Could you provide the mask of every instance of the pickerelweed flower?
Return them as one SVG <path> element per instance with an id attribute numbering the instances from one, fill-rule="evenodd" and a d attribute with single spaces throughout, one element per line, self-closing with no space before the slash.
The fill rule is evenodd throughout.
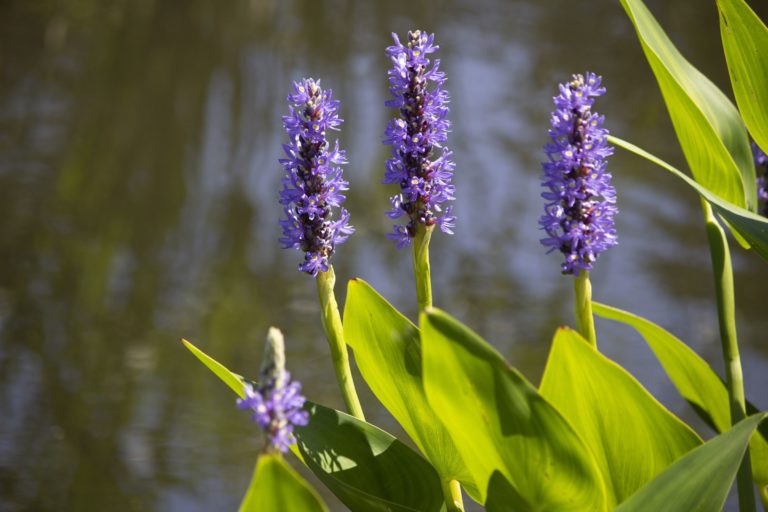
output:
<path id="1" fill-rule="evenodd" d="M 328 270 L 329 260 L 337 245 L 343 243 L 354 230 L 349 224 L 349 213 L 342 207 L 338 220 L 333 220 L 333 209 L 340 207 L 346 198 L 341 192 L 348 189 L 348 182 L 343 180 L 341 165 L 347 163 L 344 151 L 339 149 L 338 140 L 332 148 L 326 137 L 327 130 L 336 130 L 344 121 L 338 117 L 339 102 L 332 99 L 332 90 L 322 90 L 319 82 L 309 78 L 294 83 L 294 93 L 288 96 L 290 115 L 283 117 L 283 124 L 291 142 L 283 146 L 287 158 L 279 159 L 286 173 L 282 181 L 283 187 L 280 193 L 280 203 L 284 208 L 286 219 L 280 221 L 284 234 L 280 240 L 285 248 L 294 248 L 305 252 L 304 262 L 299 265 L 299 270 L 317 276 L 318 272 Z"/>
<path id="2" fill-rule="evenodd" d="M 615 190 L 611 183 L 611 175 L 606 170 L 606 158 L 613 153 L 613 148 L 608 145 L 606 138 L 608 131 L 602 127 L 605 118 L 591 111 L 595 98 L 605 93 L 605 88 L 601 86 L 601 77 L 589 72 L 584 76 L 575 74 L 570 82 L 559 85 L 560 94 L 553 98 L 556 107 L 551 116 L 549 134 L 552 142 L 543 147 L 549 161 L 542 163 L 544 172 L 543 184 L 548 190 L 541 194 L 546 201 L 544 214 L 539 222 L 549 237 L 541 240 L 542 244 L 550 248 L 550 252 L 556 249 L 561 251 L 566 258 L 561 267 L 564 274 L 579 275 L 580 270 L 589 271 L 601 252 L 617 244 L 617 239 L 613 218 L 617 211 Z"/>
<path id="3" fill-rule="evenodd" d="M 432 65 L 428 55 L 440 49 L 434 42 L 434 35 L 417 30 L 408 32 L 408 42 L 403 46 L 396 34 L 392 34 L 395 44 L 387 48 L 386 52 L 394 66 L 389 71 L 389 89 L 393 99 L 386 102 L 387 106 L 398 108 L 400 116 L 392 120 L 386 128 L 384 144 L 391 145 L 392 157 L 387 160 L 384 184 L 399 184 L 401 192 L 390 199 L 392 208 L 387 215 L 394 219 L 406 216 L 410 220 L 404 225 L 394 225 L 394 232 L 387 237 L 396 241 L 399 249 L 408 245 L 416 234 L 418 223 L 428 226 L 436 224 L 445 232 L 451 234 L 456 222 L 451 207 L 441 208 L 443 203 L 454 200 L 454 187 L 451 182 L 455 165 L 451 158 L 452 152 L 443 145 L 447 140 L 450 123 L 447 118 L 449 96 L 443 85 L 446 80 L 445 74 L 439 70 L 439 58 Z"/>
<path id="4" fill-rule="evenodd" d="M 753 141 L 752 147 L 754 162 L 756 168 L 757 178 L 757 189 L 759 204 L 759 213 L 768 218 L 768 155 L 764 152 Z"/>
<path id="5" fill-rule="evenodd" d="M 301 394 L 301 384 L 297 381 L 291 381 L 289 372 L 284 372 L 280 379 L 270 379 L 256 389 L 251 383 L 245 384 L 244 390 L 247 397 L 236 400 L 239 409 L 249 409 L 253 411 L 252 418 L 265 432 L 268 437 L 269 446 L 284 453 L 296 442 L 293 433 L 294 426 L 304 426 L 308 424 L 309 418 L 308 412 L 302 409 L 305 399 Z"/>

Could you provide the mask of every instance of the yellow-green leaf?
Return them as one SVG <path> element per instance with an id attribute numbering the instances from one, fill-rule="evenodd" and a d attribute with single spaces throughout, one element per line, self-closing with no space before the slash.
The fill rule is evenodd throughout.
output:
<path id="1" fill-rule="evenodd" d="M 654 163 L 671 172 L 690 186 L 712 205 L 714 211 L 726 222 L 743 246 L 747 242 L 746 248 L 752 247 L 763 259 L 768 260 L 768 219 L 757 215 L 754 213 L 725 201 L 674 167 L 635 145 L 613 136 L 609 136 L 609 141 Z"/>
<path id="2" fill-rule="evenodd" d="M 313 488 L 305 481 L 278 455 L 267 455 L 260 456 L 249 488 L 240 507 L 239 512 L 283 512 L 290 511 L 313 512 L 327 512 L 327 508 Z"/>
<path id="3" fill-rule="evenodd" d="M 302 458 L 315 474 L 350 510 L 372 512 L 439 512 L 443 506 L 443 498 L 439 476 L 434 468 L 418 454 L 391 435 L 375 426 L 338 411 L 311 403 L 306 408 L 311 413 L 308 426 L 296 428 L 295 432 Z"/>
<path id="4" fill-rule="evenodd" d="M 424 384 L 429 402 L 439 418 L 449 431 L 476 481 L 487 486 L 491 510 L 505 510 L 502 503 L 507 502 L 507 510 L 526 511 L 556 510 L 561 511 L 607 511 L 605 487 L 598 468 L 587 446 L 563 417 L 523 376 L 510 366 L 491 346 L 462 324 L 440 310 L 430 310 L 421 316 Z"/>
<path id="5" fill-rule="evenodd" d="M 621 503 L 682 455 L 699 445 L 701 441 L 693 430 L 667 410 L 624 369 L 598 352 L 576 332 L 562 327 L 555 336 L 540 387 L 541 394 L 560 411 L 592 451 L 604 477 L 610 506 Z"/>
<path id="6" fill-rule="evenodd" d="M 447 431 L 427 402 L 422 383 L 422 359 L 420 333 L 416 326 L 395 309 L 368 284 L 356 278 L 349 283 L 344 315 L 344 337 L 348 345 L 353 349 L 356 363 L 366 382 L 382 404 L 386 407 L 437 470 L 442 480 L 460 480 L 472 495 L 478 496 L 480 491 L 476 487 Z"/>
<path id="7" fill-rule="evenodd" d="M 673 335 L 659 326 L 645 319 L 622 310 L 598 303 L 593 303 L 593 312 L 598 316 L 626 324 L 637 330 L 649 346 L 680 394 L 713 429 L 719 432 L 724 432 L 730 428 L 730 404 L 726 385 L 716 372 L 697 354 L 683 342 Z M 768 443 L 762 432 L 757 432 L 750 442 L 751 461 L 753 478 L 757 484 L 764 487 L 768 485 Z M 757 412 L 755 408 L 748 404 L 748 413 Z"/>
<path id="8" fill-rule="evenodd" d="M 743 0 L 717 0 L 720 17 L 720 28 L 724 51 L 737 104 L 747 127 L 758 145 L 768 152 L 768 28 Z"/>
<path id="9" fill-rule="evenodd" d="M 619 507 L 615 512 L 640 512 L 655 511 L 676 512 L 720 512 L 732 485 L 748 442 L 759 423 L 767 416 L 764 412 L 744 419 L 731 429 L 696 448 L 675 462 Z"/>
<path id="10" fill-rule="evenodd" d="M 635 27 L 645 55 L 655 75 L 686 159 L 696 181 L 716 195 L 735 205 L 754 211 L 757 203 L 754 166 L 746 130 L 737 110 L 727 97 L 706 77 L 687 61 L 679 52 L 641 0 L 620 0 Z"/>
<path id="11" fill-rule="evenodd" d="M 244 383 L 244 379 L 239 375 L 232 372 L 220 363 L 203 352 L 187 340 L 181 339 L 184 346 L 221 380 L 241 398 L 245 398 Z"/>

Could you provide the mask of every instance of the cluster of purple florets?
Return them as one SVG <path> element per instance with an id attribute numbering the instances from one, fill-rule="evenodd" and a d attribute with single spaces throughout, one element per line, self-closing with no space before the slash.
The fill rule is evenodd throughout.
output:
<path id="1" fill-rule="evenodd" d="M 753 141 L 752 148 L 757 177 L 757 191 L 759 203 L 759 213 L 764 216 L 768 217 L 768 155 L 764 152 Z"/>
<path id="2" fill-rule="evenodd" d="M 451 151 L 443 146 L 446 141 L 450 123 L 447 118 L 449 96 L 443 85 L 446 79 L 445 74 L 439 70 L 439 58 L 431 65 L 427 56 L 440 48 L 433 44 L 434 35 L 417 30 L 408 32 L 408 39 L 405 45 L 401 43 L 397 35 L 393 34 L 395 44 L 387 48 L 387 54 L 392 60 L 393 68 L 389 70 L 389 87 L 393 100 L 386 102 L 387 106 L 398 108 L 400 115 L 387 125 L 384 144 L 391 145 L 392 157 L 387 160 L 384 184 L 399 184 L 401 192 L 390 199 L 392 210 L 388 212 L 388 216 L 395 219 L 405 216 L 410 220 L 404 225 L 394 225 L 394 231 L 387 237 L 396 241 L 398 248 L 408 245 L 416 234 L 418 223 L 429 227 L 436 224 L 445 232 L 452 234 L 456 219 L 452 214 L 452 206 L 443 210 L 441 204 L 454 199 L 454 187 L 451 183 L 454 167 Z"/>
<path id="3" fill-rule="evenodd" d="M 290 115 L 283 117 L 283 123 L 291 141 L 283 146 L 288 158 L 279 160 L 286 173 L 280 195 L 280 202 L 284 208 L 286 219 L 280 222 L 283 232 L 282 242 L 285 248 L 292 247 L 305 252 L 305 259 L 299 266 L 299 270 L 314 275 L 328 270 L 329 260 L 337 244 L 343 243 L 354 230 L 349 224 L 349 213 L 342 208 L 339 220 L 332 219 L 332 209 L 340 207 L 346 197 L 341 192 L 348 189 L 348 183 L 342 179 L 341 165 L 346 163 L 345 152 L 339 149 L 338 140 L 332 148 L 326 138 L 327 130 L 338 129 L 342 122 L 337 113 L 339 102 L 332 99 L 332 90 L 322 90 L 319 80 L 305 79 L 294 84 L 294 94 L 289 94 Z"/>
<path id="4" fill-rule="evenodd" d="M 307 426 L 309 419 L 308 412 L 302 409 L 305 399 L 301 394 L 301 384 L 296 381 L 291 381 L 289 372 L 284 372 L 282 379 L 268 382 L 257 390 L 250 384 L 245 385 L 245 391 L 246 397 L 237 400 L 238 407 L 244 410 L 249 409 L 253 411 L 252 418 L 265 432 L 268 437 L 269 446 L 285 453 L 295 441 L 293 434 L 293 426 Z"/>
<path id="5" fill-rule="evenodd" d="M 613 217 L 617 213 L 615 188 L 611 185 L 611 175 L 606 170 L 606 158 L 613 153 L 613 148 L 608 145 L 606 138 L 608 131 L 602 127 L 604 118 L 591 110 L 595 98 L 605 93 L 605 88 L 601 86 L 601 78 L 593 73 L 574 75 L 571 81 L 559 86 L 560 94 L 553 98 L 556 108 L 551 117 L 549 133 L 551 141 L 544 149 L 549 161 L 543 163 L 544 175 L 543 184 L 548 190 L 541 194 L 546 201 L 544 214 L 539 221 L 548 236 L 541 242 L 551 250 L 560 250 L 566 258 L 561 267 L 564 274 L 579 275 L 580 270 L 589 271 L 600 253 L 617 244 L 617 240 Z"/>

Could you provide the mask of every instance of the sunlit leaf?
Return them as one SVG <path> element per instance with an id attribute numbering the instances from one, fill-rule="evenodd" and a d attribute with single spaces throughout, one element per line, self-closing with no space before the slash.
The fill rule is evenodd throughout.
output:
<path id="1" fill-rule="evenodd" d="M 725 383 L 703 359 L 684 343 L 666 330 L 647 320 L 622 310 L 598 303 L 593 303 L 593 313 L 601 317 L 623 323 L 632 327 L 640 334 L 652 350 L 680 394 L 707 423 L 718 432 L 724 432 L 730 428 L 730 409 L 728 393 Z M 768 485 L 768 444 L 764 434 L 757 432 L 750 442 L 750 448 L 753 477 L 759 485 Z M 757 412 L 753 406 L 749 412 Z M 764 430 L 768 431 L 768 423 Z"/>
<path id="2" fill-rule="evenodd" d="M 379 512 L 439 512 L 443 506 L 443 498 L 439 477 L 434 468 L 418 454 L 389 434 L 374 426 L 344 413 L 315 404 L 308 404 L 307 409 L 310 413 L 309 426 L 296 428 L 299 449 L 307 465 L 318 477 L 350 510 Z"/>
<path id="3" fill-rule="evenodd" d="M 203 352 L 187 340 L 182 339 L 183 345 L 223 382 L 228 386 L 241 398 L 245 398 L 244 385 L 244 379 L 239 375 L 232 372 L 220 363 Z"/>
<path id="4" fill-rule="evenodd" d="M 344 336 L 347 343 L 353 349 L 356 363 L 367 384 L 381 402 L 390 412 L 437 470 L 443 480 L 455 479 L 462 482 L 475 497 L 479 493 L 448 433 L 427 402 L 422 383 L 422 361 L 420 335 L 417 327 L 401 314 L 364 281 L 357 279 L 349 283 L 344 315 Z"/>
<path id="5" fill-rule="evenodd" d="M 636 329 L 649 345 L 667 374 L 681 394 L 711 427 L 721 432 L 730 428 L 730 414 L 728 408 L 728 394 L 721 379 L 703 359 L 684 343 L 660 327 L 636 315 L 602 304 L 593 302 L 593 311 L 595 315 L 626 324 Z"/>
<path id="6" fill-rule="evenodd" d="M 311 486 L 305 481 L 278 455 L 267 455 L 260 456 L 249 488 L 240 507 L 239 512 L 283 512 L 287 511 L 320 512 L 327 511 L 327 507 Z"/>
<path id="7" fill-rule="evenodd" d="M 667 410 L 624 369 L 598 352 L 576 332 L 562 327 L 555 335 L 540 387 L 541 394 L 560 411 L 592 451 L 604 477 L 610 505 L 621 503 L 682 455 L 699 445 L 701 441 L 693 430 Z"/>
<path id="8" fill-rule="evenodd" d="M 620 0 L 635 27 L 645 55 L 656 77 L 686 159 L 696 181 L 716 195 L 735 205 L 754 211 L 757 205 L 755 174 L 746 130 L 737 110 L 730 101 L 712 82 L 689 63 L 679 52 L 641 0 Z"/>
<path id="9" fill-rule="evenodd" d="M 431 310 L 421 316 L 424 384 L 430 404 L 449 431 L 476 481 L 486 483 L 493 493 L 491 506 L 498 508 L 506 500 L 512 500 L 514 507 L 505 510 L 559 510 L 602 511 L 607 507 L 604 485 L 597 466 L 588 448 L 560 413 L 542 397 L 530 383 L 504 360 L 491 346 L 453 318 L 438 310 Z"/>
<path id="10" fill-rule="evenodd" d="M 742 208 L 727 202 L 703 187 L 674 167 L 635 145 L 613 136 L 608 136 L 611 142 L 650 161 L 671 172 L 690 186 L 710 203 L 716 213 L 728 223 L 731 228 L 737 231 L 762 258 L 768 261 L 768 220 Z"/>
<path id="11" fill-rule="evenodd" d="M 748 442 L 759 422 L 765 418 L 766 414 L 762 413 L 744 419 L 730 430 L 712 439 L 690 452 L 674 463 L 616 509 L 616 512 L 645 512 L 649 511 L 682 512 L 717 512 L 721 511 L 736 474 Z"/>
<path id="12" fill-rule="evenodd" d="M 720 27 L 724 51 L 737 104 L 747 127 L 759 146 L 768 151 L 768 30 L 761 20 L 743 0 L 717 0 L 720 17 Z"/>

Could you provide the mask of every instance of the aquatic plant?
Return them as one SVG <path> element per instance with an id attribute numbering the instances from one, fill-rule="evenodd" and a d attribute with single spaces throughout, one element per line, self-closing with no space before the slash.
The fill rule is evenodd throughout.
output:
<path id="1" fill-rule="evenodd" d="M 319 81 L 309 78 L 294 83 L 294 93 L 288 95 L 290 114 L 283 117 L 283 124 L 290 141 L 283 146 L 287 158 L 279 159 L 286 173 L 282 181 L 283 187 L 280 193 L 280 203 L 284 208 L 286 218 L 280 222 L 283 232 L 282 243 L 285 248 L 294 248 L 304 252 L 304 260 L 299 266 L 299 270 L 314 275 L 328 270 L 330 259 L 338 245 L 346 241 L 354 229 L 349 223 L 350 214 L 342 207 L 338 219 L 334 219 L 334 210 L 340 207 L 346 198 L 341 192 L 348 190 L 348 182 L 344 180 L 341 165 L 347 163 L 344 151 L 339 149 L 338 140 L 331 146 L 327 136 L 328 130 L 336 130 L 344 121 L 338 117 L 339 102 L 332 99 L 332 90 L 322 90 Z"/>
<path id="2" fill-rule="evenodd" d="M 281 200 L 286 210 L 283 244 L 306 252 L 300 269 L 317 277 L 323 324 L 345 404 L 353 416 L 304 400 L 298 383 L 290 381 L 280 350 L 268 349 L 257 383 L 247 382 L 187 342 L 186 346 L 239 396 L 238 402 L 267 433 L 267 443 L 240 511 L 328 510 L 317 495 L 281 458 L 290 449 L 351 511 L 406 510 L 429 512 L 463 512 L 465 494 L 492 512 L 536 510 L 621 511 L 666 510 L 676 512 L 721 510 L 735 479 L 741 512 L 755 512 L 754 487 L 768 508 L 768 434 L 758 427 L 768 413 L 754 413 L 746 398 L 736 335 L 734 280 L 726 229 L 768 261 L 768 220 L 755 214 L 759 197 L 764 199 L 765 175 L 755 177 L 755 166 L 766 165 L 764 154 L 750 160 L 747 128 L 758 144 L 768 145 L 768 29 L 742 0 L 718 0 L 723 42 L 738 106 L 684 59 L 640 0 L 621 0 L 660 86 L 692 177 L 631 143 L 608 134 L 601 116 L 591 110 L 595 100 L 605 92 L 599 76 L 589 72 L 561 85 L 551 117 L 544 174 L 546 209 L 539 223 L 548 236 L 541 243 L 563 254 L 562 273 L 574 276 L 576 330 L 557 328 L 539 387 L 535 387 L 484 339 L 447 313 L 433 307 L 428 247 L 435 225 L 450 233 L 455 219 L 445 203 L 454 199 L 452 154 L 445 146 L 449 127 L 445 76 L 427 56 L 437 51 L 433 35 L 416 29 L 387 49 L 394 66 L 389 71 L 390 90 L 399 116 L 388 124 L 385 142 L 392 147 L 384 182 L 401 186 L 389 216 L 408 219 L 390 234 L 399 247 L 413 244 L 414 277 L 419 310 L 417 326 L 360 278 L 349 281 L 342 321 L 333 290 L 335 277 L 328 259 L 351 232 L 346 211 L 333 221 L 331 210 L 340 206 L 347 186 L 339 171 L 345 154 L 325 139 L 326 130 L 338 128 L 337 103 L 312 80 L 297 82 L 284 125 L 291 138 L 282 161 L 286 174 Z M 676 176 L 700 195 L 711 254 L 725 375 L 724 380 L 689 346 L 658 325 L 626 311 L 593 301 L 589 274 L 600 254 L 616 244 L 616 195 L 605 162 L 614 150 L 609 143 L 642 157 Z M 621 366 L 598 350 L 593 314 L 635 329 L 643 337 L 681 395 L 718 435 L 704 442 L 697 432 L 669 411 Z M 354 349 L 358 369 L 370 389 L 410 438 L 415 450 L 365 420 L 355 393 L 345 345 Z"/>
<path id="3" fill-rule="evenodd" d="M 384 143 L 391 146 L 392 157 L 386 161 L 383 183 L 400 185 L 401 192 L 390 198 L 392 208 L 387 215 L 394 220 L 404 216 L 408 218 L 407 224 L 394 226 L 394 232 L 387 235 L 390 239 L 396 240 L 398 249 L 408 245 L 417 234 L 417 225 L 430 226 L 437 225 L 445 232 L 451 234 L 456 222 L 450 206 L 443 211 L 443 203 L 454 200 L 454 187 L 451 182 L 455 166 L 451 152 L 446 146 L 450 124 L 447 118 L 449 95 L 443 87 L 447 77 L 439 68 L 441 60 L 435 59 L 433 63 L 428 56 L 440 48 L 434 44 L 434 35 L 419 30 L 409 31 L 405 44 L 401 43 L 397 34 L 392 34 L 395 43 L 385 51 L 394 65 L 389 71 L 389 88 L 392 98 L 385 105 L 398 109 L 399 116 L 387 124 Z"/>
<path id="4" fill-rule="evenodd" d="M 608 129 L 603 128 L 604 117 L 592 111 L 594 100 L 605 93 L 600 76 L 588 72 L 584 75 L 573 75 L 571 82 L 558 85 L 560 94 L 553 98 L 556 109 L 551 113 L 549 135 L 551 141 L 544 149 L 548 160 L 542 164 L 544 171 L 543 184 L 548 190 L 541 194 L 546 201 L 545 212 L 539 222 L 548 236 L 541 241 L 550 251 L 559 250 L 566 257 L 561 266 L 563 274 L 573 274 L 578 276 L 580 271 L 589 271 L 601 253 L 617 244 L 614 216 L 617 212 L 615 190 L 611 182 L 611 175 L 607 170 L 607 158 L 613 153 L 613 149 L 607 142 Z"/>

